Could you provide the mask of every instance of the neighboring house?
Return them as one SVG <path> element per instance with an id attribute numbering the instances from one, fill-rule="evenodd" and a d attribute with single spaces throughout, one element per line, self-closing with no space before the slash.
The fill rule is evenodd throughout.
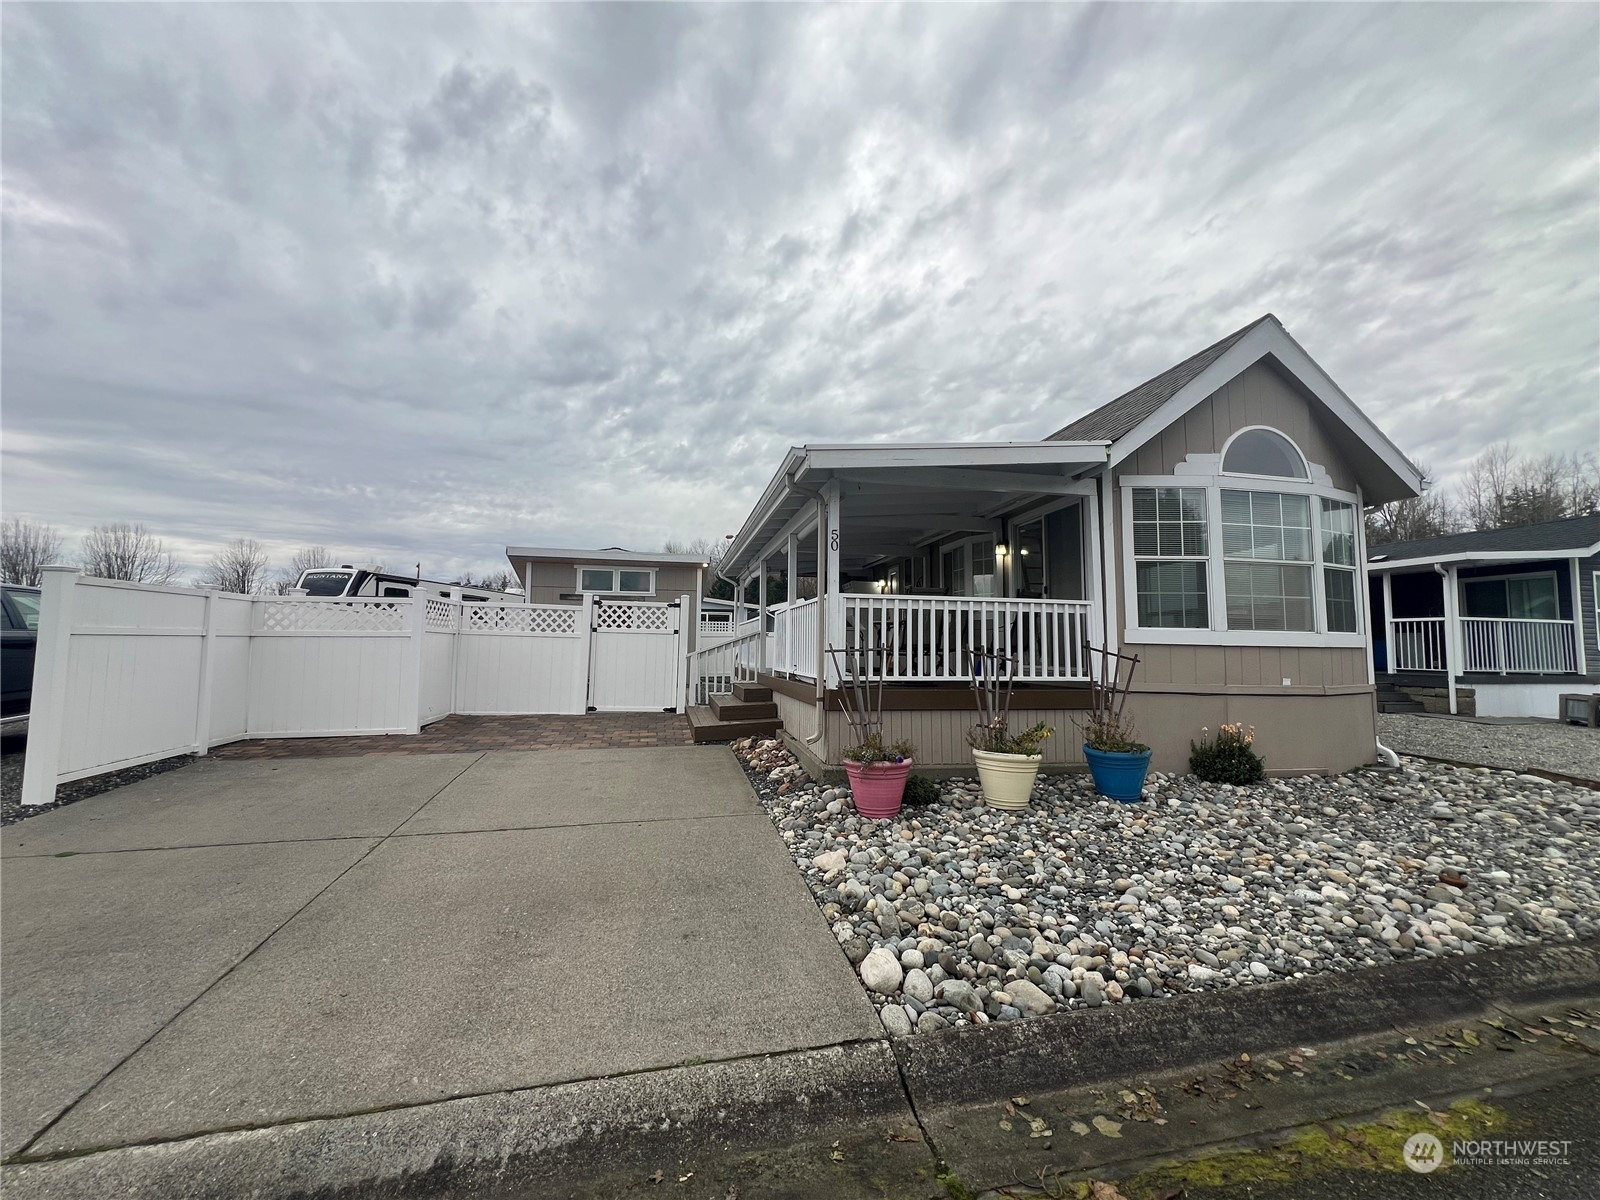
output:
<path id="1" fill-rule="evenodd" d="M 529 547 L 508 547 L 506 553 L 516 577 L 521 581 L 529 604 L 581 604 L 587 594 L 599 601 L 689 602 L 685 618 L 690 647 L 694 647 L 707 561 L 702 555 L 636 552 L 614 547 L 603 550 Z"/>
<path id="2" fill-rule="evenodd" d="M 1047 765 L 1081 764 L 1080 720 L 1095 667 L 1085 642 L 1140 655 L 1130 710 L 1159 770 L 1185 770 L 1191 739 L 1230 720 L 1254 725 L 1271 771 L 1343 771 L 1374 760 L 1376 724 L 1365 589 L 1362 507 L 1419 494 L 1422 475 L 1272 317 L 1267 315 L 1038 442 L 818 445 L 792 448 L 723 558 L 718 571 L 739 586 L 772 573 L 818 579 L 821 597 L 772 607 L 771 633 L 735 640 L 777 701 L 787 739 L 813 770 L 838 761 L 848 735 L 825 647 L 890 647 L 885 723 L 887 736 L 912 739 L 921 767 L 971 770 L 965 738 L 976 717 L 969 686 L 971 650 L 988 646 L 1016 657 L 1019 683 L 1012 709 L 1014 727 L 1045 720 L 1058 730 L 1046 749 Z"/>
<path id="3" fill-rule="evenodd" d="M 1558 697 L 1563 693 L 1594 692 L 1600 684 L 1600 651 L 1596 630 L 1600 585 L 1600 514 L 1372 547 L 1368 555 L 1375 665 L 1386 681 L 1432 710 L 1483 716 L 1557 716 Z"/>

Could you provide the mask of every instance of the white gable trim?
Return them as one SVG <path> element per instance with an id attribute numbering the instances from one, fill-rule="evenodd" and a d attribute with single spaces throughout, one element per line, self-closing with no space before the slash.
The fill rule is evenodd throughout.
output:
<path id="1" fill-rule="evenodd" d="M 1421 494 L 1424 477 L 1292 338 L 1274 317 L 1256 326 L 1181 390 L 1112 445 L 1107 465 L 1116 466 L 1204 400 L 1269 353 L 1353 433 L 1414 493 Z"/>

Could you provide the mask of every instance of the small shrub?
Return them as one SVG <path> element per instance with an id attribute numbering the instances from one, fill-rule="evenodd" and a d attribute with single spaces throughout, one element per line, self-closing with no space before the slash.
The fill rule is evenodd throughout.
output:
<path id="1" fill-rule="evenodd" d="M 928 805 L 939 803 L 942 795 L 940 787 L 934 780 L 926 776 L 913 774 L 908 778 L 902 803 L 913 806 Z"/>
<path id="2" fill-rule="evenodd" d="M 1017 734 L 1011 734 L 1003 719 L 992 725 L 978 725 L 968 733 L 968 742 L 972 748 L 984 752 L 1033 756 L 1041 753 L 1043 744 L 1054 732 L 1053 728 L 1042 722 Z"/>
<path id="3" fill-rule="evenodd" d="M 1095 750 L 1107 753 L 1143 754 L 1150 747 L 1137 740 L 1137 733 L 1131 719 L 1111 711 L 1092 712 L 1083 720 L 1081 727 L 1085 744 Z"/>
<path id="4" fill-rule="evenodd" d="M 914 749 L 910 742 L 903 740 L 886 746 L 881 735 L 874 733 L 860 744 L 843 751 L 842 758 L 863 765 L 870 765 L 876 763 L 898 763 L 914 757 Z"/>
<path id="5" fill-rule="evenodd" d="M 1259 783 L 1264 779 L 1264 759 L 1252 748 L 1256 729 L 1236 723 L 1222 725 L 1213 739 L 1203 727 L 1200 741 L 1191 741 L 1190 771 L 1206 782 L 1239 785 Z"/>

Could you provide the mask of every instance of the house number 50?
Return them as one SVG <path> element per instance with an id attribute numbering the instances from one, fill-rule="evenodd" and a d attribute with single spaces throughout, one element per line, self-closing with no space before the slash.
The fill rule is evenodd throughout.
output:
<path id="1" fill-rule="evenodd" d="M 839 548 L 840 533 L 838 529 L 833 529 L 829 531 L 829 549 L 833 552 L 837 552 Z"/>

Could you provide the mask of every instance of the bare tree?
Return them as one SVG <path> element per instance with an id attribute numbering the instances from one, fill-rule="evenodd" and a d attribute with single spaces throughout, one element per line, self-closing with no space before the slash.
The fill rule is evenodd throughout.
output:
<path id="1" fill-rule="evenodd" d="M 1370 509 L 1366 514 L 1366 539 L 1369 546 L 1425 539 L 1460 531 L 1462 520 L 1445 491 L 1435 488 L 1417 496 L 1396 501 Z M 1432 476 L 1427 464 L 1418 463 L 1419 468 L 1426 479 Z"/>
<path id="2" fill-rule="evenodd" d="M 86 573 L 95 577 L 156 585 L 168 585 L 177 581 L 180 574 L 179 564 L 160 539 L 149 533 L 142 524 L 117 522 L 95 527 L 86 535 L 80 548 L 79 561 Z"/>
<path id="3" fill-rule="evenodd" d="M 271 585 L 271 590 L 280 596 L 286 594 L 297 585 L 304 571 L 330 567 L 334 565 L 333 555 L 326 547 L 316 545 L 303 548 L 295 552 L 287 565 L 279 571 Z"/>
<path id="4" fill-rule="evenodd" d="M 196 583 L 200 587 L 244 594 L 255 594 L 265 589 L 270 575 L 270 564 L 264 549 L 253 539 L 237 538 L 212 556 Z"/>
<path id="5" fill-rule="evenodd" d="M 43 567 L 59 562 L 62 548 L 62 539 L 50 525 L 13 516 L 0 525 L 0 582 L 33 587 L 41 586 Z"/>
<path id="6" fill-rule="evenodd" d="M 1518 454 L 1508 441 L 1490 447 L 1470 464 L 1461 484 L 1462 508 L 1469 527 L 1480 531 L 1584 515 L 1600 511 L 1600 462 L 1593 453 L 1539 456 Z"/>

